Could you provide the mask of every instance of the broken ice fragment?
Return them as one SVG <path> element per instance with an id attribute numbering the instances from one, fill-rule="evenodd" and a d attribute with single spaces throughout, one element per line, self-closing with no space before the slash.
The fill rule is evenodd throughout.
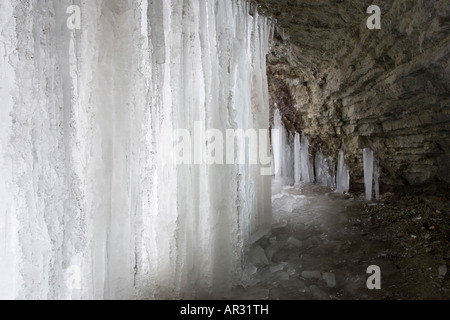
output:
<path id="1" fill-rule="evenodd" d="M 281 229 L 286 227 L 287 226 L 287 222 L 285 221 L 281 222 L 280 222 L 272 225 L 272 230 L 277 229 Z"/>
<path id="2" fill-rule="evenodd" d="M 337 287 L 336 286 L 336 282 L 335 275 L 332 273 L 324 273 L 323 276 L 323 278 L 326 282 L 328 287 L 333 288 Z"/>
<path id="3" fill-rule="evenodd" d="M 256 263 L 268 265 L 270 264 L 265 253 L 264 249 L 262 249 L 259 245 L 252 250 L 252 257 L 254 262 Z"/>
<path id="4" fill-rule="evenodd" d="M 322 278 L 321 273 L 320 271 L 303 271 L 302 274 L 302 278 L 307 279 L 320 279 Z"/>
<path id="5" fill-rule="evenodd" d="M 302 247 L 302 242 L 295 238 L 291 236 L 287 241 L 288 244 L 295 247 L 300 248 Z"/>
<path id="6" fill-rule="evenodd" d="M 332 297 L 330 297 L 322 290 L 318 287 L 314 285 L 309 288 L 311 292 L 317 299 L 322 300 L 328 300 Z"/>
<path id="7" fill-rule="evenodd" d="M 285 272 L 283 272 L 279 274 L 278 277 L 280 281 L 288 281 L 290 278 L 289 274 Z"/>
<path id="8" fill-rule="evenodd" d="M 277 273 L 275 272 L 282 271 L 284 269 L 284 265 L 283 264 L 279 264 L 279 265 L 274 266 L 270 268 L 270 271 L 273 273 Z"/>

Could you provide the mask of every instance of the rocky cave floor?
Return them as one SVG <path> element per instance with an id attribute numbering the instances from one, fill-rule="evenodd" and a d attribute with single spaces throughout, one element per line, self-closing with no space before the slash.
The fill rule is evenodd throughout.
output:
<path id="1" fill-rule="evenodd" d="M 363 195 L 352 195 L 340 196 L 329 189 L 314 185 L 303 185 L 298 188 L 284 187 L 275 181 L 273 194 L 274 222 L 271 230 L 263 234 L 251 247 L 243 276 L 243 285 L 235 288 L 229 299 L 308 300 L 421 300 L 450 298 L 450 278 L 447 272 L 447 265 L 450 258 L 450 203 L 448 197 L 419 194 L 398 195 L 391 193 L 382 194 L 380 201 L 369 203 L 363 200 Z M 368 290 L 366 283 L 368 278 L 367 267 L 377 265 L 381 270 L 381 290 Z"/>

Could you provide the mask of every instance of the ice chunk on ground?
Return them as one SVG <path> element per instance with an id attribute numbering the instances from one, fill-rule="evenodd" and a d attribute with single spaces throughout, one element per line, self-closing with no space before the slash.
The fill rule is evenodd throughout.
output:
<path id="1" fill-rule="evenodd" d="M 273 273 L 274 273 L 284 270 L 285 266 L 286 265 L 280 264 L 277 265 L 272 267 L 270 267 L 270 271 Z"/>
<path id="2" fill-rule="evenodd" d="M 439 270 L 439 275 L 442 276 L 446 276 L 447 272 L 447 267 L 446 265 L 442 265 L 441 267 L 440 265 L 438 272 Z"/>
<path id="3" fill-rule="evenodd" d="M 257 241 L 270 234 L 271 230 L 269 229 L 263 229 L 255 233 L 249 238 L 248 242 L 250 245 L 256 243 Z"/>
<path id="4" fill-rule="evenodd" d="M 302 241 L 299 240 L 291 236 L 287 241 L 287 245 L 288 244 L 295 247 L 300 248 L 302 247 Z"/>
<path id="5" fill-rule="evenodd" d="M 278 274 L 278 279 L 281 281 L 288 281 L 290 278 L 289 274 L 285 272 L 282 272 Z"/>
<path id="6" fill-rule="evenodd" d="M 323 278 L 326 282 L 328 287 L 333 288 L 337 287 L 336 286 L 336 279 L 334 274 L 328 272 L 323 274 Z"/>
<path id="7" fill-rule="evenodd" d="M 281 229 L 286 227 L 287 226 L 287 222 L 285 221 L 283 221 L 272 225 L 272 230 Z"/>
<path id="8" fill-rule="evenodd" d="M 292 268 L 289 268 L 287 271 L 287 273 L 291 276 L 295 275 L 296 274 L 296 270 Z"/>
<path id="9" fill-rule="evenodd" d="M 325 292 L 321 289 L 315 285 L 311 286 L 309 288 L 311 292 L 314 296 L 316 298 L 319 300 L 329 300 L 330 298 L 330 296 Z"/>
<path id="10" fill-rule="evenodd" d="M 321 279 L 322 277 L 321 272 L 319 271 L 303 271 L 301 275 L 303 279 Z"/>
<path id="11" fill-rule="evenodd" d="M 285 195 L 286 194 L 280 193 L 278 194 L 277 194 L 273 196 L 272 197 L 272 201 L 278 200 L 282 199 Z"/>
<path id="12" fill-rule="evenodd" d="M 257 246 L 250 251 L 251 259 L 254 263 L 258 264 L 269 265 L 270 263 L 267 257 L 263 248 L 259 246 Z"/>
<path id="13" fill-rule="evenodd" d="M 268 300 L 269 298 L 270 291 L 267 289 L 261 289 L 256 287 L 252 287 L 245 291 L 245 293 L 241 299 L 242 300 Z"/>
<path id="14" fill-rule="evenodd" d="M 265 251 L 267 258 L 271 261 L 273 260 L 273 256 L 284 247 L 283 243 L 276 243 L 267 247 Z"/>

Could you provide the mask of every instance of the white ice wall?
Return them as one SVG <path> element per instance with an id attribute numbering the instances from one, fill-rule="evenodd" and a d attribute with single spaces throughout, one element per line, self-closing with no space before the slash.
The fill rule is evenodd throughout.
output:
<path id="1" fill-rule="evenodd" d="M 239 280 L 245 245 L 250 235 L 271 223 L 271 177 L 261 176 L 260 165 L 175 165 L 171 160 L 176 128 L 195 131 L 194 122 L 201 121 L 206 129 L 269 129 L 269 112 L 265 57 L 271 32 L 270 23 L 251 9 L 245 0 L 183 0 L 160 1 L 105 0 L 71 1 L 17 0 L 0 3 L 0 96 L 2 103 L 0 112 L 0 298 L 68 299 L 159 298 L 190 298 L 213 294 L 220 295 Z M 82 12 L 81 30 L 70 31 L 66 26 L 66 8 L 73 3 L 80 5 Z M 206 157 L 205 149 L 195 148 L 200 158 Z M 236 157 L 247 150 L 237 150 Z"/>

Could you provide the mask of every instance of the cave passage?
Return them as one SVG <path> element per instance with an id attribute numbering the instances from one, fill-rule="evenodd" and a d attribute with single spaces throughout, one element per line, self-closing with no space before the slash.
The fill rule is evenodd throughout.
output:
<path id="1" fill-rule="evenodd" d="M 401 290 L 406 283 L 402 278 L 397 267 L 389 257 L 395 249 L 386 245 L 386 238 L 378 237 L 376 228 L 372 223 L 371 217 L 363 208 L 368 205 L 361 199 L 350 196 L 343 196 L 328 188 L 313 184 L 302 184 L 294 187 L 285 185 L 282 181 L 273 179 L 273 207 L 274 221 L 271 229 L 261 236 L 250 248 L 241 286 L 235 289 L 232 295 L 232 299 L 311 300 L 353 300 L 399 298 L 417 298 L 417 293 Z M 367 267 L 375 265 L 382 269 L 383 292 L 369 290 L 367 286 Z M 395 293 L 397 285 L 401 292 Z"/>
<path id="2" fill-rule="evenodd" d="M 285 180 L 273 178 L 273 226 L 255 237 L 249 248 L 240 286 L 236 287 L 228 297 L 232 299 L 253 300 L 394 300 L 448 299 L 448 283 L 445 277 L 446 265 L 434 257 L 444 248 L 447 235 L 441 232 L 437 233 L 434 225 L 441 215 L 428 206 L 441 205 L 441 200 L 418 196 L 407 197 L 400 200 L 398 196 L 386 194 L 383 200 L 375 202 L 366 202 L 364 193 L 343 195 L 327 187 L 309 183 L 301 183 L 294 186 L 286 185 Z M 371 287 L 372 266 L 380 269 L 379 291 Z M 409 212 L 414 216 L 407 219 L 403 215 Z M 427 206 L 419 205 L 426 201 Z"/>

